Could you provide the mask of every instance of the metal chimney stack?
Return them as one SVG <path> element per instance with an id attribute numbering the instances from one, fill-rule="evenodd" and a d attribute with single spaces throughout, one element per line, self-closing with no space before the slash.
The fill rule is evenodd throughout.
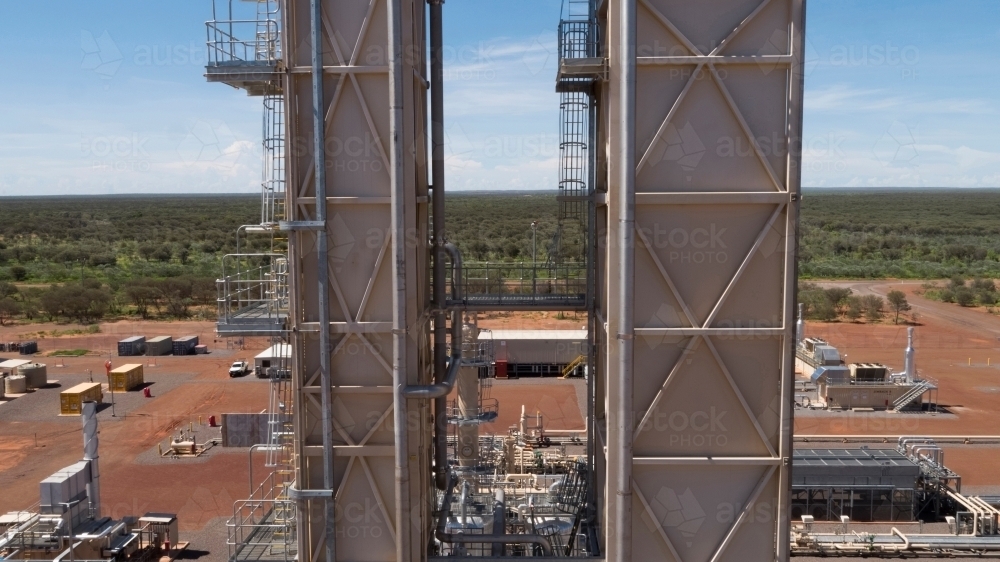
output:
<path id="1" fill-rule="evenodd" d="M 913 345 L 914 331 L 914 327 L 908 327 L 908 344 L 905 351 L 904 368 L 904 372 L 908 383 L 914 382 L 916 375 L 915 363 L 914 359 L 915 353 Z"/>
<path id="2" fill-rule="evenodd" d="M 86 487 L 92 516 L 97 519 L 100 515 L 100 495 L 98 457 L 98 434 L 97 403 L 93 401 L 83 402 L 82 413 L 84 440 L 84 460 L 90 463 L 90 472 L 91 478 Z"/>
<path id="3" fill-rule="evenodd" d="M 796 339 L 796 345 L 800 344 L 804 338 L 804 303 L 798 303 L 798 319 L 796 325 L 796 331 L 795 335 Z"/>

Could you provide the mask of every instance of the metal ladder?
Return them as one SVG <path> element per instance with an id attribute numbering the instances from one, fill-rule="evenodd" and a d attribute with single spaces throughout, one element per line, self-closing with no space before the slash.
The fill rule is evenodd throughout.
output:
<path id="1" fill-rule="evenodd" d="M 270 95 L 263 98 L 263 147 L 261 225 L 272 225 L 286 218 L 285 211 L 285 154 L 286 150 L 285 131 L 285 108 L 283 95 Z"/>
<path id="2" fill-rule="evenodd" d="M 591 174 L 591 150 L 590 146 L 592 98 L 589 91 L 589 78 L 574 79 L 574 87 L 560 90 L 560 122 L 557 233 L 549 252 L 555 255 L 554 263 L 561 263 L 561 237 L 565 223 L 572 220 L 578 221 L 586 229 L 588 217 L 588 197 L 592 195 Z M 594 13 L 595 8 L 593 0 L 564 0 L 559 28 L 559 60 L 588 58 L 597 56 L 596 25 Z"/>
<path id="3" fill-rule="evenodd" d="M 279 24 L 279 18 L 278 0 L 257 0 L 256 13 L 256 42 L 255 55 L 257 61 L 271 61 L 281 59 Z"/>

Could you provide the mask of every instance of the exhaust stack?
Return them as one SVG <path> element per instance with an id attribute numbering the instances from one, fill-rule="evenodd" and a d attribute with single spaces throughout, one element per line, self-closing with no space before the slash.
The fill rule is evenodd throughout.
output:
<path id="1" fill-rule="evenodd" d="M 84 440 L 84 460 L 90 464 L 90 481 L 85 485 L 90 505 L 90 512 L 95 519 L 100 517 L 100 492 L 98 458 L 99 460 L 98 447 L 99 443 L 98 436 L 97 402 L 89 401 L 83 403 L 82 413 Z"/>
<path id="2" fill-rule="evenodd" d="M 908 327 L 908 344 L 905 351 L 904 362 L 904 371 L 907 383 L 913 383 L 916 377 L 915 360 L 915 353 L 913 345 L 914 331 L 914 327 Z"/>
<path id="3" fill-rule="evenodd" d="M 804 337 L 804 303 L 798 303 L 798 317 L 796 325 L 796 331 L 795 335 L 796 339 L 796 347 L 803 341 Z"/>

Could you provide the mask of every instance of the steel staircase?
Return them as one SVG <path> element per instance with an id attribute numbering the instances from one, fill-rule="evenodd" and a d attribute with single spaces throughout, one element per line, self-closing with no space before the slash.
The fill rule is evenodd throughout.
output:
<path id="1" fill-rule="evenodd" d="M 893 402 L 893 411 L 898 413 L 907 407 L 922 396 L 928 390 L 935 388 L 930 382 L 921 380 L 916 382 L 915 386 L 913 387 Z"/>

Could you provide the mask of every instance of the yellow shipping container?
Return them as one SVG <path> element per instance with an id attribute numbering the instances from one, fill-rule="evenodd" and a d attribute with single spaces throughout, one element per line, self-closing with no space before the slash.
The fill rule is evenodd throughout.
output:
<path id="1" fill-rule="evenodd" d="M 89 401 L 102 402 L 103 398 L 102 388 L 100 383 L 82 383 L 60 393 L 60 413 L 63 415 L 80 415 L 82 411 L 82 403 Z"/>
<path id="2" fill-rule="evenodd" d="M 140 364 L 124 364 L 110 371 L 110 384 L 113 391 L 118 392 L 124 392 L 132 390 L 142 385 L 144 381 L 143 378 L 143 366 Z"/>

